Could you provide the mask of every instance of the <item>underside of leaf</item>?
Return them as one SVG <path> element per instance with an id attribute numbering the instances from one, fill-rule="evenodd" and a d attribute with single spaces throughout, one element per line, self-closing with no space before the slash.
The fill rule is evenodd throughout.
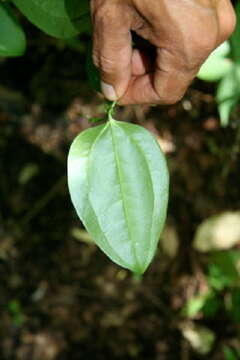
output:
<path id="1" fill-rule="evenodd" d="M 77 137 L 70 150 L 68 162 L 68 173 L 69 187 L 73 203 L 81 220 L 100 248 L 116 263 L 137 273 L 143 273 L 153 258 L 164 222 L 166 214 L 168 195 L 168 173 L 164 157 L 157 143 L 148 131 L 138 126 L 111 120 L 104 126 L 102 125 L 84 132 Z"/>

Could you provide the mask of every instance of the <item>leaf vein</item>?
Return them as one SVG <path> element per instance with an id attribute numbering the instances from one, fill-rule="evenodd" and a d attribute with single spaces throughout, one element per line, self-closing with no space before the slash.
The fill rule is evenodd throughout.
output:
<path id="1" fill-rule="evenodd" d="M 114 134 L 113 125 L 117 125 L 117 123 L 115 120 L 110 120 L 111 133 L 112 137 L 112 141 L 114 153 L 114 155 L 116 163 L 117 172 L 118 174 L 120 191 L 122 199 L 123 208 L 124 216 L 126 220 L 127 225 L 127 229 L 130 241 L 131 241 L 133 254 L 134 258 L 135 258 L 136 264 L 139 270 L 140 270 L 139 262 L 138 261 L 135 247 L 135 243 L 132 237 L 132 235 L 130 231 L 130 227 L 129 224 L 127 206 L 126 208 L 124 192 L 122 186 L 122 181 L 121 168 L 119 159 L 117 155 L 116 148 L 116 143 Z"/>
<path id="2" fill-rule="evenodd" d="M 115 257 L 119 259 L 126 268 L 128 268 L 128 266 L 121 256 L 118 255 L 108 240 L 108 238 L 107 236 L 101 227 L 97 217 L 97 215 L 92 205 L 91 201 L 89 197 L 90 192 L 89 189 L 89 184 L 88 177 L 87 175 L 86 181 L 87 192 L 87 199 L 89 203 L 95 217 L 95 220 L 98 225 L 100 230 L 107 245 L 111 250 Z M 99 138 L 109 125 L 107 124 L 106 124 L 96 137 L 89 149 L 89 152 L 87 157 L 86 166 L 86 172 L 87 174 L 88 175 L 89 164 L 89 160 L 91 152 L 95 144 Z M 91 232 L 89 228 L 86 224 L 84 220 L 82 220 L 83 223 L 87 230 L 88 230 L 90 234 Z M 83 214 L 85 214 L 86 208 L 86 204 L 83 210 Z"/>

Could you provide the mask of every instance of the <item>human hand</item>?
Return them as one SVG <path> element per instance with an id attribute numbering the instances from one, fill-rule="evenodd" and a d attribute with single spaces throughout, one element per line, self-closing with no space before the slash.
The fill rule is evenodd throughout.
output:
<path id="1" fill-rule="evenodd" d="M 102 90 L 106 98 L 110 100 L 117 100 L 121 104 L 171 104 L 180 100 L 204 61 L 217 46 L 228 38 L 234 29 L 236 21 L 234 12 L 230 0 L 91 0 L 91 5 L 93 28 L 93 61 L 99 70 L 102 81 Z M 152 60 L 148 53 L 132 48 L 131 30 L 151 43 L 156 49 L 156 57 Z"/>

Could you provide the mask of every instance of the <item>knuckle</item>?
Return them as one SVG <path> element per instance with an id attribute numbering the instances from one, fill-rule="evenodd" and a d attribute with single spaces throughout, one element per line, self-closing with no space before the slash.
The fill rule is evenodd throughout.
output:
<path id="1" fill-rule="evenodd" d="M 165 95 L 161 94 L 161 97 L 159 94 L 159 104 L 170 105 L 176 104 L 178 102 L 182 99 L 183 95 L 184 94 L 179 95 L 181 94 L 171 94 Z"/>
<path id="2" fill-rule="evenodd" d="M 165 88 L 167 87 L 166 86 L 159 88 L 155 88 L 156 98 L 156 103 L 162 105 L 171 105 L 175 104 L 181 100 L 184 94 L 186 89 L 179 91 L 173 91 L 169 89 Z"/>
<path id="3" fill-rule="evenodd" d="M 110 45 L 108 48 L 103 49 L 98 53 L 93 52 L 93 61 L 96 67 L 100 69 L 102 73 L 111 74 L 121 74 L 127 71 L 130 64 L 126 60 L 126 53 L 123 51 L 117 51 L 114 47 Z"/>
<path id="4" fill-rule="evenodd" d="M 103 73 L 114 73 L 116 69 L 116 65 L 114 61 L 114 60 L 111 59 L 103 54 L 100 54 L 99 58 L 98 59 L 98 63 L 99 67 Z"/>
<path id="5" fill-rule="evenodd" d="M 224 41 L 228 39 L 233 32 L 236 26 L 237 21 L 235 12 L 233 10 L 229 12 L 228 16 L 223 17 L 223 21 L 220 28 L 220 33 L 221 41 Z"/>
<path id="6" fill-rule="evenodd" d="M 202 29 L 202 33 L 200 33 L 199 29 L 195 32 L 193 31 L 192 37 L 192 41 L 185 41 L 181 49 L 178 49 L 178 53 L 176 57 L 178 59 L 178 63 L 176 64 L 176 68 L 181 69 L 186 72 L 189 73 L 197 71 L 201 65 L 206 59 L 212 51 L 216 48 L 219 35 L 218 28 L 214 25 L 210 24 L 209 26 L 210 27 L 206 26 L 207 29 L 211 29 L 211 31 L 205 31 L 205 29 Z"/>
<path id="7" fill-rule="evenodd" d="M 192 59 L 196 59 L 196 65 L 198 64 L 198 60 L 200 62 L 206 58 L 212 51 L 216 46 L 216 43 L 217 35 L 214 34 L 213 36 L 204 37 L 198 41 L 196 41 L 196 46 L 194 50 L 197 49 L 198 51 L 198 52 L 193 51 L 192 55 Z"/>
<path id="8" fill-rule="evenodd" d="M 201 65 L 207 58 L 212 51 L 216 48 L 216 42 L 217 36 L 213 35 L 214 36 L 205 37 L 195 40 L 190 49 L 180 56 L 178 57 L 182 60 L 179 62 L 179 66 L 183 69 L 182 70 L 188 73 L 196 73 Z"/>
<path id="9" fill-rule="evenodd" d="M 92 56 L 94 65 L 104 73 L 109 74 L 120 74 L 128 71 L 129 63 L 130 62 L 126 62 L 126 56 L 124 53 L 122 56 L 121 52 L 116 52 L 111 46 L 109 49 L 105 50 L 100 50 L 100 52 L 93 51 L 93 52 Z"/>
<path id="10" fill-rule="evenodd" d="M 104 3 L 94 8 L 92 12 L 93 21 L 95 26 L 101 28 L 107 26 L 111 26 L 111 24 L 114 24 L 115 15 L 115 11 L 112 5 L 106 4 L 106 2 L 104 2 Z"/>

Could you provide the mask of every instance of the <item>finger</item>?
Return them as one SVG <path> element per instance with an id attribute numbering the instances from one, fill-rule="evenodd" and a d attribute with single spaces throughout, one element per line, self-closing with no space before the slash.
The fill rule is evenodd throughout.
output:
<path id="1" fill-rule="evenodd" d="M 157 55 L 155 65 L 155 70 L 153 74 L 148 74 L 132 77 L 127 91 L 120 100 L 119 103 L 123 105 L 132 104 L 173 104 L 181 99 L 189 85 L 192 81 L 198 70 L 197 68 L 191 69 L 187 68 L 178 56 L 171 53 L 165 49 L 157 49 Z"/>
<path id="2" fill-rule="evenodd" d="M 193 65 L 185 63 L 185 59 L 182 59 L 181 54 L 175 54 L 165 49 L 161 48 L 162 49 L 157 49 L 156 68 L 154 76 L 154 81 L 153 85 L 159 97 L 160 101 L 166 103 L 171 104 L 175 103 L 181 99 L 189 86 L 198 72 L 200 65 L 195 64 Z"/>
<path id="3" fill-rule="evenodd" d="M 107 5 L 97 6 L 97 9 L 93 13 L 93 25 L 94 29 L 93 48 L 93 59 L 94 63 L 99 70 L 101 78 L 102 89 L 103 93 L 107 99 L 114 101 L 121 97 L 126 91 L 131 75 L 131 60 L 132 56 L 131 35 L 130 31 L 131 21 L 129 15 L 124 6 L 117 4 L 112 4 L 109 8 L 106 0 Z"/>
<path id="4" fill-rule="evenodd" d="M 154 104 L 159 103 L 159 99 L 157 94 L 154 89 L 153 84 L 153 78 L 152 74 L 144 74 L 146 75 L 134 76 L 132 77 L 130 81 L 129 86 L 125 94 L 119 99 L 118 104 L 120 105 L 143 104 Z"/>
<path id="5" fill-rule="evenodd" d="M 236 25 L 236 14 L 233 7 L 231 2 L 227 0 L 224 0 L 220 2 L 217 10 L 218 14 L 219 26 L 219 37 L 217 46 L 218 45 L 219 45 L 227 39 L 228 39 L 234 30 Z"/>
<path id="6" fill-rule="evenodd" d="M 143 75 L 147 73 L 149 73 L 153 71 L 153 65 L 149 58 L 144 52 L 137 49 L 134 49 L 132 55 L 132 68 L 131 72 L 132 76 L 138 76 Z"/>

